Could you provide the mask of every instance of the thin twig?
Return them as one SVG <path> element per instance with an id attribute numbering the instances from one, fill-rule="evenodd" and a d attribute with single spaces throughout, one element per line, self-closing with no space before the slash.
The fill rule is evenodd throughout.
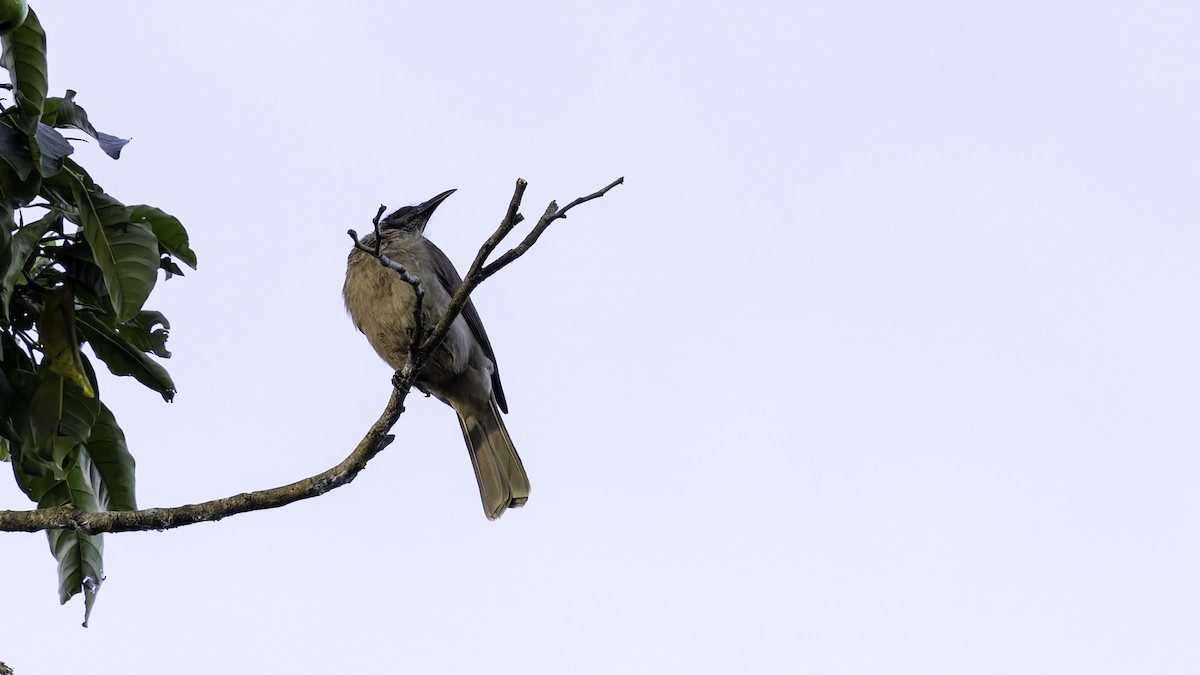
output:
<path id="1" fill-rule="evenodd" d="M 481 270 L 481 276 L 477 283 L 489 277 L 518 258 L 531 248 L 552 222 L 558 219 L 565 219 L 568 211 L 581 204 L 601 197 L 618 185 L 623 184 L 624 179 L 622 176 L 605 187 L 589 195 L 576 199 L 561 209 L 557 208 L 556 202 L 551 201 L 543 215 L 535 226 L 521 243 L 503 254 Z"/>
<path id="2" fill-rule="evenodd" d="M 381 252 L 382 238 L 379 223 L 380 217 L 387 208 L 381 204 L 372 222 L 375 230 L 373 247 L 368 247 L 359 239 L 355 230 L 351 229 L 346 232 L 352 239 L 356 248 L 365 252 L 374 257 L 385 267 L 398 273 L 402 280 L 411 286 L 415 294 L 414 317 L 414 331 L 413 340 L 414 344 L 422 340 L 425 332 L 425 323 L 423 309 L 425 294 L 420 278 L 412 274 L 404 267 Z"/>
<path id="3" fill-rule="evenodd" d="M 557 208 L 556 202 L 552 201 L 535 227 L 517 247 L 506 252 L 490 264 L 485 264 L 487 258 L 516 224 L 525 218 L 518 212 L 528 183 L 523 179 L 517 180 L 509 207 L 499 226 L 480 249 L 438 323 L 430 335 L 419 347 L 420 352 L 429 353 L 437 347 L 448 333 L 453 322 L 461 312 L 471 292 L 483 281 L 520 257 L 531 247 L 554 220 L 566 217 L 566 212 L 580 204 L 603 196 L 617 185 L 623 184 L 625 178 L 621 177 L 596 192 L 573 201 L 561 210 Z"/>
<path id="4" fill-rule="evenodd" d="M 454 320 L 458 317 L 470 294 L 478 282 L 469 283 L 474 273 L 483 268 L 486 260 L 508 233 L 524 218 L 519 212 L 524 193 L 528 182 L 518 177 L 509 206 L 499 226 L 480 248 L 462 283 L 453 295 L 437 325 L 432 332 L 418 348 L 419 352 L 430 353 L 437 347 L 448 332 Z"/>
<path id="5" fill-rule="evenodd" d="M 375 238 L 374 255 L 379 258 L 382 242 L 382 237 L 380 227 L 380 218 L 386 210 L 386 205 L 381 204 L 372 220 L 373 227 Z"/>

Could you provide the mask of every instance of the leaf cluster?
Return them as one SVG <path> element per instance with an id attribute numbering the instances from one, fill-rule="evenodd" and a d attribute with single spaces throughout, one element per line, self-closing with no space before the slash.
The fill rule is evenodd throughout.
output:
<path id="1" fill-rule="evenodd" d="M 101 401 L 95 372 L 83 344 L 115 375 L 132 377 L 170 401 L 176 388 L 159 359 L 171 356 L 167 349 L 168 319 L 144 307 L 162 271 L 166 278 L 182 274 L 180 263 L 195 270 L 197 257 L 189 247 L 187 232 L 177 219 L 153 206 L 125 204 L 105 192 L 71 156 L 75 148 L 60 129 L 73 129 L 93 139 L 108 156 L 117 160 L 127 141 L 96 129 L 70 89 L 61 97 L 48 97 L 46 33 L 31 8 L 23 25 L 0 38 L 4 46 L 0 63 L 10 74 L 12 103 L 0 110 L 0 459 L 10 462 L 19 488 L 41 508 L 68 506 L 84 511 L 136 510 L 134 462 L 113 412 Z M 102 537 L 64 529 L 49 532 L 51 550 L 58 560 L 60 597 L 63 602 L 82 591 L 85 597 L 85 623 L 103 578 Z"/>

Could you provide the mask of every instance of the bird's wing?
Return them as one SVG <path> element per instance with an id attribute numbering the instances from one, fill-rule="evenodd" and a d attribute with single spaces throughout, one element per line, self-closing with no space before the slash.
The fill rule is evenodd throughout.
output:
<path id="1" fill-rule="evenodd" d="M 493 394 L 500 409 L 504 412 L 508 412 L 498 370 L 498 364 L 480 317 L 472 301 L 469 297 L 461 313 L 475 339 L 481 346 L 493 365 L 492 378 Z M 428 247 L 438 279 L 451 296 L 462 283 L 462 279 L 452 263 L 443 251 L 425 237 L 424 241 Z"/>

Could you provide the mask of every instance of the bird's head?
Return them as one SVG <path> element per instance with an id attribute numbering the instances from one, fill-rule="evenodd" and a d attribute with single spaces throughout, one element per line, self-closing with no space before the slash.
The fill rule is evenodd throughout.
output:
<path id="1" fill-rule="evenodd" d="M 380 223 L 381 230 L 389 230 L 396 229 L 414 233 L 423 233 L 432 214 L 438 205 L 457 190 L 450 189 L 434 197 L 423 203 L 413 206 L 406 206 L 398 209 L 384 218 Z"/>

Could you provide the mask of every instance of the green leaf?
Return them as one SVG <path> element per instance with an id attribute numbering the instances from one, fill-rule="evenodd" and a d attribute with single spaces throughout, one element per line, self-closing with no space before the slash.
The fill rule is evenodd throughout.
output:
<path id="1" fill-rule="evenodd" d="M 43 112 L 41 122 L 51 126 L 56 126 L 55 122 L 57 117 L 58 111 L 61 106 L 64 99 L 63 97 L 48 97 L 43 105 Z M 68 89 L 68 94 L 75 93 Z"/>
<path id="2" fill-rule="evenodd" d="M 119 159 L 120 153 L 124 146 L 128 144 L 131 140 L 122 138 L 103 132 L 97 131 L 95 136 L 101 149 L 107 154 L 114 159 Z"/>
<path id="3" fill-rule="evenodd" d="M 5 206 L 20 206 L 30 203 L 37 194 L 41 185 L 41 177 L 38 171 L 34 171 L 37 161 L 34 156 L 30 137 L 15 127 L 14 116 L 0 116 L 0 159 L 4 160 L 0 165 L 0 193 L 4 198 Z"/>
<path id="4" fill-rule="evenodd" d="M 114 159 L 119 159 L 121 150 L 130 141 L 96 130 L 89 120 L 86 111 L 80 106 L 74 102 L 75 91 L 68 89 L 65 96 L 61 98 L 52 98 L 48 100 L 43 117 L 43 122 L 57 128 L 69 127 L 78 129 L 90 135 L 97 140 L 100 147 L 104 152 Z"/>
<path id="5" fill-rule="evenodd" d="M 43 177 L 52 176 L 62 169 L 64 158 L 73 153 L 74 148 L 59 132 L 48 125 L 38 122 L 35 138 L 35 143 L 30 147 L 36 149 L 39 160 L 39 171 Z"/>
<path id="6" fill-rule="evenodd" d="M 17 443 L 21 441 L 23 435 L 17 432 L 23 428 L 28 438 L 29 419 L 28 402 L 34 388 L 35 377 L 32 364 L 27 355 L 17 344 L 12 334 L 6 331 L 0 331 L 0 367 L 5 385 L 4 399 L 9 406 L 0 411 L 0 427 L 5 438 Z M 17 449 L 13 448 L 9 451 L 15 454 Z"/>
<path id="7" fill-rule="evenodd" d="M 77 302 L 84 304 L 106 302 L 108 293 L 102 272 L 96 264 L 89 245 L 85 240 L 74 244 L 65 244 L 45 249 L 44 253 L 62 265 L 66 277 L 74 283 Z"/>
<path id="8" fill-rule="evenodd" d="M 27 411 L 25 405 L 18 392 L 12 378 L 16 378 L 20 377 L 18 362 L 19 354 L 6 358 L 4 354 L 0 353 L 0 437 L 8 441 L 19 443 L 21 439 L 13 422 L 14 418 L 20 417 L 27 418 Z M 4 443 L 4 448 L 0 453 L 7 459 L 8 455 L 7 443 Z M 3 341 L 0 341 L 0 352 L 4 351 L 6 347 Z M 12 370 L 11 379 L 9 374 Z"/>
<path id="9" fill-rule="evenodd" d="M 12 234 L 18 227 L 15 218 L 15 213 L 13 209 L 0 203 L 0 252 L 7 249 L 11 241 Z"/>
<path id="10" fill-rule="evenodd" d="M 128 450 L 124 434 L 112 413 L 105 405 L 101 404 L 99 415 L 93 426 L 91 436 L 87 444 L 87 451 L 107 493 L 105 507 L 109 510 L 136 510 L 135 485 L 135 460 Z"/>
<path id="11" fill-rule="evenodd" d="M 0 368 L 4 373 L 15 392 L 15 406 L 21 410 L 14 411 L 14 416 L 18 414 L 27 419 L 26 402 L 31 398 L 35 385 L 36 373 L 27 353 L 21 348 L 11 333 L 7 331 L 0 331 Z"/>
<path id="12" fill-rule="evenodd" d="M 27 136 L 33 136 L 41 118 L 48 91 L 46 48 L 46 35 L 34 11 L 29 9 L 27 17 L 21 26 L 0 38 L 3 45 L 3 52 L 0 56 L 0 64 L 9 71 L 17 106 L 15 118 L 18 126 Z"/>
<path id="13" fill-rule="evenodd" d="M 62 411 L 58 430 L 59 440 L 66 439 L 74 443 L 88 443 L 92 436 L 94 427 L 101 412 L 102 405 L 98 397 L 87 397 L 78 387 L 66 387 L 64 391 Z M 85 379 L 92 380 L 95 376 L 89 364 L 86 368 Z M 81 366 L 86 364 L 81 357 Z"/>
<path id="14" fill-rule="evenodd" d="M 52 212 L 47 214 L 43 218 L 25 225 L 18 230 L 5 250 L 0 253 L 0 317 L 7 321 L 9 317 L 9 303 L 14 289 L 20 281 L 25 268 L 26 262 L 40 240 L 60 216 Z"/>
<path id="15" fill-rule="evenodd" d="M 65 467 L 78 460 L 80 453 L 85 453 L 90 462 L 92 479 L 90 483 L 96 495 L 96 504 L 93 510 L 136 510 L 135 485 L 135 462 L 127 447 L 124 435 L 111 411 L 96 399 L 88 399 L 68 388 L 65 392 L 63 410 L 54 456 L 57 463 Z M 74 503 L 83 507 L 83 502 L 75 501 Z M 95 376 L 88 367 L 89 375 Z"/>
<path id="16" fill-rule="evenodd" d="M 60 602 L 64 604 L 74 596 L 82 592 L 85 596 L 85 626 L 99 588 L 103 580 L 103 539 L 101 535 L 88 535 L 67 529 L 47 530 L 51 551 L 59 563 L 58 569 Z M 49 508 L 71 504 L 83 511 L 94 512 L 102 510 L 96 489 L 100 479 L 88 457 L 85 453 L 73 453 L 63 477 L 38 502 L 39 508 Z"/>
<path id="17" fill-rule="evenodd" d="M 152 353 L 160 358 L 170 358 L 171 354 L 166 347 L 170 325 L 165 316 L 159 312 L 146 310 L 141 312 L 136 316 L 123 324 L 114 326 L 117 333 L 129 343 L 144 352 Z"/>
<path id="18" fill-rule="evenodd" d="M 51 370 L 75 385 L 89 398 L 95 398 L 95 393 L 84 370 L 75 329 L 74 297 L 69 287 L 64 286 L 45 295 L 43 307 L 38 323 L 38 336 L 45 350 L 45 361 Z"/>
<path id="19" fill-rule="evenodd" d="M 65 603 L 81 591 L 85 596 L 85 627 L 95 600 L 95 596 L 103 580 L 103 539 L 101 535 L 86 535 L 70 530 L 49 530 L 47 534 L 52 552 L 58 561 L 60 602 Z M 39 507 L 44 508 L 72 504 L 84 511 L 94 512 L 102 510 L 96 488 L 101 482 L 89 457 L 84 453 L 74 453 L 73 461 L 69 461 L 64 478 L 39 501 Z"/>
<path id="20" fill-rule="evenodd" d="M 32 482 L 38 488 L 32 494 L 43 508 L 70 504 L 85 512 L 136 509 L 135 487 L 135 462 L 127 447 L 124 435 L 110 410 L 96 399 L 87 399 L 68 386 L 64 392 L 59 433 L 53 444 L 53 467 L 42 471 Z M 53 530 L 48 532 L 51 549 L 59 563 L 59 582 L 60 600 L 64 603 L 81 592 L 85 595 L 85 626 L 103 578 L 102 537 L 79 534 L 70 530 Z M 94 378 L 94 373 L 85 360 L 84 364 L 89 378 Z M 45 378 L 52 381 L 56 376 L 50 374 Z"/>
<path id="21" fill-rule="evenodd" d="M 19 488 L 33 501 L 37 502 L 59 481 L 52 459 L 42 457 L 32 449 L 31 443 L 23 439 L 20 444 L 16 443 L 9 446 L 14 474 Z"/>
<path id="22" fill-rule="evenodd" d="M 17 443 L 20 439 L 11 420 L 15 415 L 20 414 L 21 404 L 15 389 L 6 372 L 0 370 L 0 437 Z"/>
<path id="23" fill-rule="evenodd" d="M 119 376 L 131 375 L 144 385 L 161 394 L 167 402 L 171 401 L 176 390 L 174 384 L 165 368 L 141 350 L 138 345 L 119 334 L 109 318 L 95 312 L 84 310 L 78 313 L 76 317 L 77 328 L 82 336 L 91 346 L 97 357 L 104 361 L 112 373 Z"/>
<path id="24" fill-rule="evenodd" d="M 180 276 L 184 276 L 181 270 L 171 257 L 165 256 L 160 259 L 160 267 L 165 273 L 165 279 L 169 279 L 176 275 Z"/>
<path id="25" fill-rule="evenodd" d="M 0 34 L 8 33 L 19 26 L 24 20 L 28 13 L 28 7 L 25 0 L 15 0 L 4 3 L 2 12 L 0 12 Z M 11 672 L 7 673 L 0 672 L 0 675 L 12 675 Z"/>
<path id="26" fill-rule="evenodd" d="M 38 373 L 36 388 L 29 403 L 30 413 L 31 438 L 32 444 L 28 449 L 43 459 L 52 459 L 54 450 L 54 444 L 62 417 L 62 411 L 64 384 L 61 376 L 43 367 Z"/>
<path id="27" fill-rule="evenodd" d="M 35 503 L 59 480 L 49 452 L 41 454 L 34 445 L 32 403 L 40 383 L 38 373 L 33 372 L 33 365 L 28 356 L 17 344 L 14 338 L 7 332 L 0 331 L 0 344 L 3 348 L 3 369 L 17 393 L 14 403 L 14 409 L 10 420 L 16 432 L 13 442 L 9 447 L 14 475 L 19 487 Z M 39 419 L 39 424 L 44 427 L 52 422 Z"/>
<path id="28" fill-rule="evenodd" d="M 0 206 L 19 207 L 28 205 L 37 197 L 42 186 L 42 177 L 35 170 L 22 179 L 6 162 L 0 162 L 0 202 Z"/>
<path id="29" fill-rule="evenodd" d="M 102 191 L 95 184 L 86 170 L 71 158 L 67 156 L 62 163 L 65 170 L 47 178 L 42 184 L 40 194 L 55 207 L 67 214 L 74 223 L 77 219 L 77 210 L 75 202 L 74 192 L 77 186 L 82 185 L 89 191 L 97 192 Z"/>
<path id="30" fill-rule="evenodd" d="M 53 444 L 53 465 L 48 471 L 43 461 L 41 473 L 31 481 L 36 487 L 32 493 L 41 508 L 70 504 L 85 512 L 136 509 L 134 460 L 127 448 L 124 435 L 111 412 L 96 399 L 86 399 L 69 387 L 65 389 L 59 433 Z M 103 578 L 102 537 L 79 534 L 70 530 L 53 530 L 48 532 L 51 549 L 59 563 L 59 582 L 60 600 L 64 603 L 81 592 L 85 595 L 85 626 Z M 94 378 L 93 370 L 85 363 L 87 375 Z M 52 373 L 47 380 L 56 378 Z"/>
<path id="31" fill-rule="evenodd" d="M 13 170 L 19 179 L 24 180 L 34 171 L 35 163 L 31 149 L 29 136 L 13 126 L 11 119 L 0 120 L 0 156 Z"/>
<path id="32" fill-rule="evenodd" d="M 117 322 L 122 322 L 136 315 L 151 292 L 156 281 L 159 263 L 158 241 L 150 227 L 146 224 L 129 222 L 129 209 L 102 192 L 92 192 L 77 184 L 74 191 L 82 228 L 97 263 L 103 273 Z"/>
<path id="33" fill-rule="evenodd" d="M 108 407 L 98 404 L 98 415 L 92 423 L 87 443 L 78 443 L 73 438 L 59 437 L 61 451 L 55 452 L 63 469 L 62 478 L 51 486 L 37 503 L 43 508 L 71 504 L 85 512 L 137 509 L 134 491 L 134 461 L 127 449 L 124 436 Z M 60 601 L 64 603 L 81 592 L 85 595 L 85 626 L 95 601 L 95 597 L 103 580 L 103 541 L 101 535 L 85 535 L 69 530 L 50 530 L 48 534 L 51 549 L 59 563 L 59 581 Z"/>
<path id="34" fill-rule="evenodd" d="M 197 262 L 195 253 L 190 249 L 187 231 L 178 219 L 155 207 L 144 205 L 135 205 L 130 208 L 130 221 L 137 223 L 145 223 L 151 227 L 160 245 L 166 252 L 182 261 L 190 267 L 196 270 Z"/>
<path id="35" fill-rule="evenodd" d="M 77 594 L 81 592 L 85 593 L 85 627 L 96 596 L 103 579 L 103 542 L 102 535 L 84 535 L 71 530 L 48 530 L 48 537 L 51 550 L 58 562 L 60 602 L 64 604 Z"/>

